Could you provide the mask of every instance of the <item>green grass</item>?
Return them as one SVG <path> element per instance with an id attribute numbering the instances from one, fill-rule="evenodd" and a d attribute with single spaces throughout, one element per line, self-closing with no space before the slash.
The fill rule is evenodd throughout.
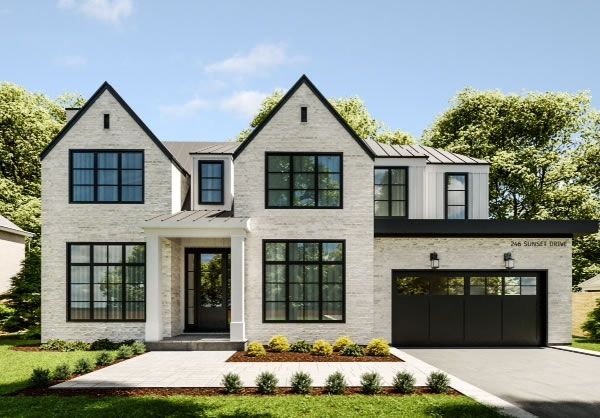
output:
<path id="1" fill-rule="evenodd" d="M 502 416 L 492 410 L 466 397 L 441 395 L 385 396 L 350 395 L 346 396 L 305 396 L 295 395 L 275 397 L 265 396 L 223 396 L 203 397 L 182 396 L 160 397 L 154 396 L 132 397 L 110 397 L 96 398 L 80 396 L 76 397 L 47 396 L 43 397 L 0 397 L 0 410 L 5 416 L 16 417 L 52 417 L 66 416 L 70 418 L 79 417 L 183 417 L 310 417 L 363 417 L 367 416 L 388 417 L 471 417 L 485 418 Z"/>
<path id="2" fill-rule="evenodd" d="M 27 387 L 32 370 L 37 367 L 44 367 L 53 370 L 59 363 L 67 363 L 73 366 L 79 358 L 85 357 L 94 360 L 98 352 L 77 351 L 71 352 L 27 352 L 10 350 L 11 346 L 16 345 L 30 345 L 39 343 L 39 341 L 17 339 L 13 336 L 0 336 L 0 395 L 7 394 Z"/>
<path id="3" fill-rule="evenodd" d="M 572 347 L 577 348 L 590 350 L 595 351 L 600 351 L 600 342 L 594 342 L 589 340 L 589 339 L 582 337 L 577 337 L 573 337 Z"/>

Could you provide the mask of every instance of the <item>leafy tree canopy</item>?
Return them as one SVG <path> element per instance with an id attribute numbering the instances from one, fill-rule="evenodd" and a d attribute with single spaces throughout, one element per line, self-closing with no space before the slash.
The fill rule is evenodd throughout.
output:
<path id="1" fill-rule="evenodd" d="M 349 98 L 338 98 L 329 100 L 332 105 L 340 114 L 349 125 L 357 134 L 361 139 L 372 139 L 381 142 L 391 144 L 414 144 L 415 140 L 411 135 L 400 130 L 393 131 L 388 128 L 381 122 L 372 117 L 363 101 L 358 97 L 351 97 Z M 263 101 L 257 113 L 250 123 L 250 127 L 242 131 L 238 136 L 237 140 L 242 143 L 253 130 L 266 118 L 273 108 L 277 105 L 284 95 L 283 91 L 279 90 L 275 90 L 272 94 L 266 97 Z"/>

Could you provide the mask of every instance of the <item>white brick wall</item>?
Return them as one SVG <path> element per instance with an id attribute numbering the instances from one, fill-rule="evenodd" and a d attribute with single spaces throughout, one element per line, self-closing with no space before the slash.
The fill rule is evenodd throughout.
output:
<path id="1" fill-rule="evenodd" d="M 284 334 L 293 340 L 302 338 L 310 341 L 320 338 L 332 339 L 347 334 L 362 344 L 372 338 L 373 316 L 373 283 L 372 279 L 373 241 L 373 161 L 304 84 L 297 91 L 239 156 L 235 161 L 235 217 L 251 217 L 251 231 L 246 241 L 245 263 L 246 330 L 248 339 L 265 341 L 275 334 Z M 262 323 L 262 239 L 346 239 L 346 322 L 337 324 Z M 316 152 L 343 152 L 343 209 L 265 209 L 265 151 Z M 308 124 L 300 123 L 300 106 L 308 106 Z"/>
<path id="2" fill-rule="evenodd" d="M 548 270 L 548 327 L 547 336 L 548 344 L 571 343 L 571 239 L 555 239 L 568 245 L 564 247 L 511 247 L 511 238 L 375 238 L 375 259 L 374 268 L 375 296 L 374 303 L 377 308 L 374 315 L 375 334 L 391 340 L 391 269 L 430 269 L 429 252 L 437 252 L 440 259 L 440 269 L 478 269 L 485 270 L 504 269 L 503 252 L 511 252 L 515 261 L 515 270 Z M 554 241 L 553 239 L 519 238 L 513 240 L 518 242 L 529 241 Z"/>

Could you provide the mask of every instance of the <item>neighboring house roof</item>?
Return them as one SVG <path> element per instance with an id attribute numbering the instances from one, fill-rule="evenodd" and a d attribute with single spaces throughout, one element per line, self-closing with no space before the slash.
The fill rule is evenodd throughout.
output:
<path id="1" fill-rule="evenodd" d="M 583 282 L 579 283 L 579 287 L 584 291 L 600 291 L 600 274 L 598 275 L 593 277 Z"/>
<path id="2" fill-rule="evenodd" d="M 395 158 L 401 157 L 406 158 L 428 158 L 428 163 L 433 164 L 474 164 L 489 165 L 488 161 L 446 151 L 439 149 L 421 145 L 392 145 L 380 143 L 368 138 L 365 142 L 377 157 L 384 158 L 390 157 Z"/>
<path id="3" fill-rule="evenodd" d="M 56 145 L 77 122 L 103 93 L 108 90 L 119 103 L 165 155 L 184 175 L 190 175 L 164 145 L 145 124 L 133 110 L 116 91 L 109 83 L 105 81 L 92 96 L 88 99 L 86 103 L 67 123 L 54 139 L 44 150 L 39 157 L 42 161 Z"/>
<path id="4" fill-rule="evenodd" d="M 31 237 L 35 235 L 33 234 L 25 231 L 16 225 L 12 222 L 1 215 L 0 216 L 0 231 L 2 231 L 18 235 Z"/>
<path id="5" fill-rule="evenodd" d="M 269 122 L 274 115 L 278 112 L 300 87 L 301 85 L 305 84 L 345 129 L 351 136 L 372 159 L 376 156 L 373 152 L 335 109 L 310 80 L 306 75 L 302 75 L 299 79 L 290 89 L 263 120 L 249 135 L 246 140 L 242 142 L 233 153 L 234 160 L 256 136 Z"/>

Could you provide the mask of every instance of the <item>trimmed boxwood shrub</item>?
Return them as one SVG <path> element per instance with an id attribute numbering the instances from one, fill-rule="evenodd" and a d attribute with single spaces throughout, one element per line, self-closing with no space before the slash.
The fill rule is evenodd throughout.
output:
<path id="1" fill-rule="evenodd" d="M 243 387 L 240 376 L 235 373 L 226 373 L 222 379 L 223 389 L 226 394 L 235 394 L 241 392 Z"/>
<path id="2" fill-rule="evenodd" d="M 274 394 L 276 391 L 278 380 L 274 374 L 270 372 L 261 372 L 257 377 L 255 382 L 259 393 L 267 395 Z"/>
<path id="3" fill-rule="evenodd" d="M 290 350 L 290 345 L 288 339 L 284 336 L 279 335 L 277 336 L 272 337 L 268 344 L 268 347 L 270 351 L 275 352 L 286 352 Z"/>
<path id="4" fill-rule="evenodd" d="M 317 340 L 313 345 L 311 350 L 311 354 L 316 355 L 323 356 L 327 356 L 332 354 L 333 353 L 333 349 L 331 345 L 331 344 L 326 341 L 322 340 Z"/>
<path id="5" fill-rule="evenodd" d="M 247 349 L 247 355 L 251 357 L 261 357 L 266 356 L 266 351 L 264 347 L 260 342 L 255 341 L 249 343 Z"/>
<path id="6" fill-rule="evenodd" d="M 61 352 L 82 351 L 86 351 L 90 349 L 90 344 L 86 343 L 82 341 L 66 341 L 58 339 L 50 339 L 45 343 L 40 345 L 40 349 L 46 351 L 57 351 Z"/>
<path id="7" fill-rule="evenodd" d="M 128 359 L 134 356 L 134 353 L 132 347 L 128 345 L 120 345 L 117 351 L 117 358 L 120 359 Z"/>
<path id="8" fill-rule="evenodd" d="M 416 380 L 414 376 L 410 372 L 404 371 L 399 371 L 394 377 L 393 382 L 393 386 L 395 390 L 399 393 L 404 394 L 409 394 L 415 392 L 415 384 Z"/>
<path id="9" fill-rule="evenodd" d="M 382 390 L 381 378 L 379 374 L 375 372 L 367 372 L 362 375 L 360 383 L 361 387 L 362 393 L 370 395 L 380 393 Z"/>
<path id="10" fill-rule="evenodd" d="M 98 351 L 115 350 L 119 347 L 120 343 L 114 342 L 108 339 L 104 338 L 105 339 L 101 339 L 93 341 L 90 345 L 90 350 L 93 351 Z"/>
<path id="11" fill-rule="evenodd" d="M 388 356 L 390 352 L 390 348 L 388 342 L 383 339 L 373 339 L 368 344 L 365 351 L 368 356 Z"/>
<path id="12" fill-rule="evenodd" d="M 310 392 L 313 381 L 310 374 L 300 371 L 293 374 L 291 378 L 291 388 L 294 393 L 299 394 L 307 394 Z"/>
<path id="13" fill-rule="evenodd" d="M 310 352 L 312 347 L 311 344 L 310 344 L 303 340 L 301 340 L 294 343 L 290 346 L 290 351 L 300 353 L 308 353 Z"/>
<path id="14" fill-rule="evenodd" d="M 145 353 L 146 351 L 146 347 L 144 343 L 139 341 L 135 341 L 131 346 L 132 350 L 135 355 L 139 355 Z"/>
<path id="15" fill-rule="evenodd" d="M 347 384 L 344 376 L 341 372 L 337 371 L 329 375 L 326 380 L 325 385 L 325 389 L 326 393 L 334 395 L 338 395 L 343 394 L 347 386 Z"/>
<path id="16" fill-rule="evenodd" d="M 97 354 L 96 359 L 96 364 L 100 366 L 106 366 L 110 365 L 114 361 L 114 357 L 113 354 L 107 351 L 102 351 Z"/>
<path id="17" fill-rule="evenodd" d="M 341 351 L 346 347 L 354 344 L 354 342 L 347 336 L 342 336 L 336 340 L 333 346 L 333 350 L 336 352 L 340 352 Z"/>
<path id="18" fill-rule="evenodd" d="M 55 380 L 65 380 L 69 379 L 72 375 L 72 373 L 69 365 L 65 363 L 60 363 L 62 364 L 57 365 L 52 374 L 52 379 Z"/>
<path id="19" fill-rule="evenodd" d="M 345 346 L 340 352 L 341 355 L 346 356 L 360 357 L 364 356 L 364 351 L 362 347 L 357 344 L 352 344 Z"/>
<path id="20" fill-rule="evenodd" d="M 35 368 L 32 370 L 32 374 L 30 378 L 30 385 L 35 388 L 40 388 L 49 386 L 51 382 L 50 375 L 50 370 L 47 368 Z"/>
<path id="21" fill-rule="evenodd" d="M 450 380 L 446 373 L 440 372 L 431 372 L 427 379 L 427 385 L 430 390 L 434 393 L 438 393 L 439 394 L 443 393 L 447 393 L 450 388 Z"/>
<path id="22" fill-rule="evenodd" d="M 73 370 L 75 374 L 80 374 L 78 375 L 89 373 L 93 371 L 94 370 L 94 366 L 91 361 L 87 358 L 80 358 L 76 363 Z"/>

